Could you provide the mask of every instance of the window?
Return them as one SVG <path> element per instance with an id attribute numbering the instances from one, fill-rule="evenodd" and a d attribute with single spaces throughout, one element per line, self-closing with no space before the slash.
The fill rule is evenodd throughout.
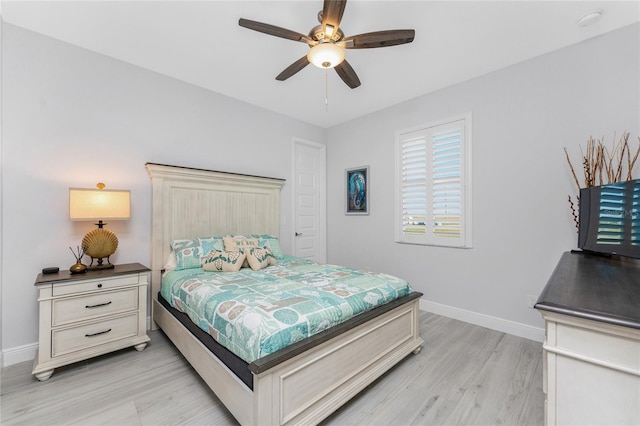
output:
<path id="1" fill-rule="evenodd" d="M 471 227 L 470 140 L 471 114 L 396 133 L 396 180 L 397 184 L 396 199 L 396 242 L 405 243 L 467 248 L 471 247 Z"/>

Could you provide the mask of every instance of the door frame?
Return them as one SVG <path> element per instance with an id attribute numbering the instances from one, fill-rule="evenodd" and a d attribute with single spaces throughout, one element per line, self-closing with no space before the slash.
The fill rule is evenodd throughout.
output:
<path id="1" fill-rule="evenodd" d="M 297 225 L 296 204 L 297 185 L 296 166 L 296 148 L 299 146 L 309 147 L 317 150 L 319 158 L 319 167 L 318 186 L 319 190 L 318 211 L 318 262 L 322 263 L 326 263 L 327 255 L 327 230 L 326 207 L 326 145 L 297 137 L 293 137 L 292 142 L 292 165 L 293 187 L 292 205 L 293 231 L 290 236 L 291 245 L 295 255 L 296 246 L 295 235 Z"/>

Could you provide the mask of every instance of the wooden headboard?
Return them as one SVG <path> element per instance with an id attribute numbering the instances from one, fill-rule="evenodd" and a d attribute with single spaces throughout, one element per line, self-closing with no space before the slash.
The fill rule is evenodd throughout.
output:
<path id="1" fill-rule="evenodd" d="M 202 237 L 223 236 L 229 234 L 271 234 L 279 237 L 280 213 L 280 191 L 284 183 L 284 179 L 261 177 L 166 165 L 151 163 L 147 163 L 146 167 L 152 179 L 152 233 L 151 238 L 152 300 L 156 298 L 161 284 L 161 273 L 170 252 L 170 244 L 172 240 Z"/>

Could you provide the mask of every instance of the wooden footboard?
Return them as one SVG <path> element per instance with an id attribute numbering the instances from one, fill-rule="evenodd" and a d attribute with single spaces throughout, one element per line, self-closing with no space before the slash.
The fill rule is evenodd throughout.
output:
<path id="1" fill-rule="evenodd" d="M 323 344 L 312 349 L 257 376 L 254 382 L 254 405 L 256 424 L 316 424 L 337 409 L 409 354 L 419 349 L 423 342 L 418 333 L 418 300 L 416 299 L 369 321 Z"/>
<path id="2" fill-rule="evenodd" d="M 414 299 L 389 311 L 258 374 L 254 374 L 254 392 L 247 387 L 175 318 L 155 300 L 154 319 L 208 385 L 239 422 L 244 425 L 275 425 L 314 424 L 325 418 L 409 354 L 418 351 L 423 343 L 418 331 L 419 299 Z"/>

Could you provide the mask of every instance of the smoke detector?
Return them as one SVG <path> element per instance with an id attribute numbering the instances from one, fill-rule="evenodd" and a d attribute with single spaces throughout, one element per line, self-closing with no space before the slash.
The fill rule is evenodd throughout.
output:
<path id="1" fill-rule="evenodd" d="M 600 20 L 600 19 L 602 15 L 602 10 L 594 10 L 587 13 L 580 17 L 577 21 L 578 26 L 581 27 L 585 27 L 593 24 Z"/>

